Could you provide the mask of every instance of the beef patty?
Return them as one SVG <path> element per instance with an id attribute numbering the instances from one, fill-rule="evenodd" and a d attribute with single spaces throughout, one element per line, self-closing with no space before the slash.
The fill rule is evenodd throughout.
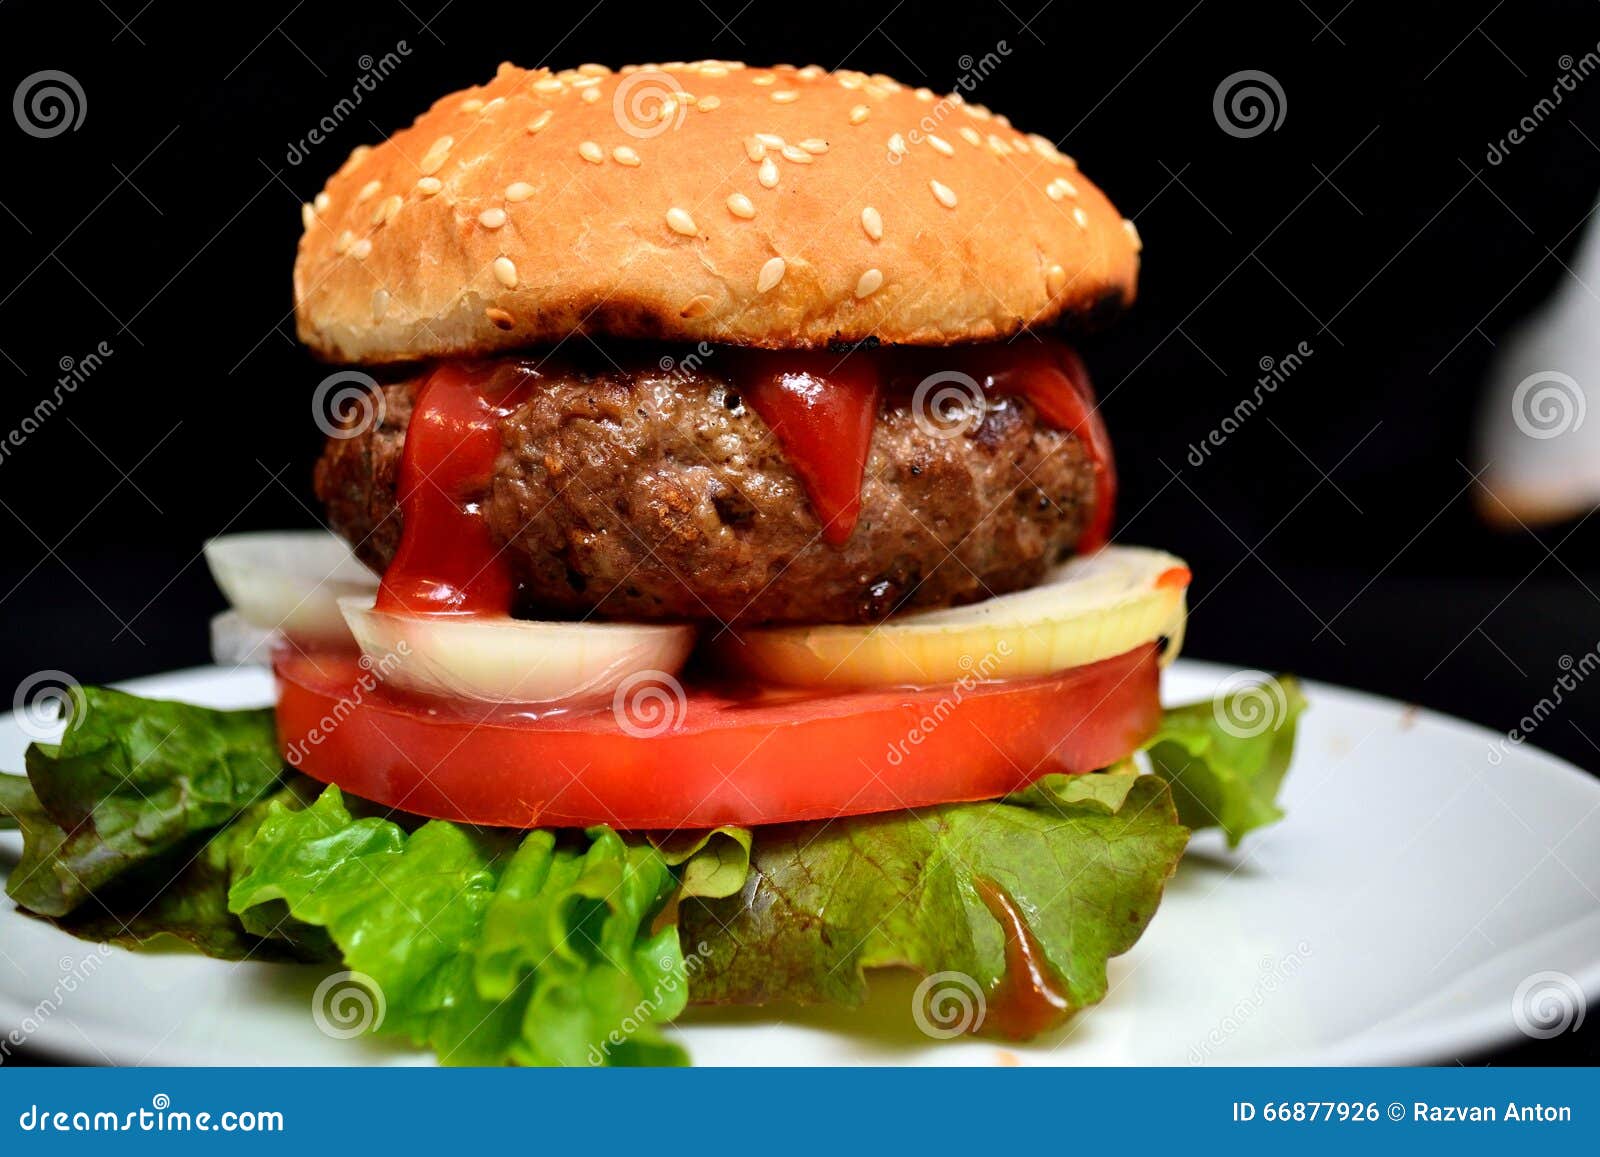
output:
<path id="1" fill-rule="evenodd" d="M 842 547 L 826 545 L 802 484 L 765 424 L 728 382 L 714 375 L 648 366 L 564 372 L 547 377 L 504 422 L 498 468 L 484 507 L 493 533 L 507 549 L 518 584 L 518 615 L 631 619 L 711 619 L 738 623 L 875 621 L 899 609 L 960 604 L 1028 586 L 1074 547 L 1095 506 L 1094 470 L 1078 438 L 1043 425 L 1025 399 L 993 398 L 976 428 L 953 436 L 917 423 L 907 397 L 887 394 L 882 401 L 865 471 L 859 521 Z M 420 378 L 384 386 L 383 421 L 355 436 L 330 438 L 315 471 L 315 487 L 335 528 L 366 563 L 381 571 L 393 556 L 402 530 L 395 492 L 402 448 Z"/>

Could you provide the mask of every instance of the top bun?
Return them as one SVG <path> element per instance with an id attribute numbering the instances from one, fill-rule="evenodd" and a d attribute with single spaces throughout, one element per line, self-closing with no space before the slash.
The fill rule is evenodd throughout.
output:
<path id="1" fill-rule="evenodd" d="M 339 361 L 382 362 L 499 351 L 586 334 L 791 348 L 864 341 L 932 345 L 994 339 L 1071 314 L 1121 307 L 1135 295 L 1139 242 L 1133 227 L 1049 140 L 1018 132 L 984 107 L 858 72 L 708 62 L 530 72 L 504 63 L 490 83 L 446 97 L 382 145 L 357 148 L 305 212 L 294 277 L 298 333 L 319 355 Z"/>

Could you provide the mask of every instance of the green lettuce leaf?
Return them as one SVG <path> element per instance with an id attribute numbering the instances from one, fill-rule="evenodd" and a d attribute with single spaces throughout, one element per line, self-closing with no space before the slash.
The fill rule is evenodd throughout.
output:
<path id="1" fill-rule="evenodd" d="M 276 788 L 281 772 L 270 710 L 222 711 L 141 698 L 102 687 L 73 688 L 63 737 L 58 744 L 34 744 L 26 751 L 27 784 L 10 776 L 0 788 L 0 807 L 25 834 L 24 860 L 8 879 L 7 892 L 19 905 L 42 916 L 63 917 L 111 882 L 171 851 L 199 833 L 218 828 Z"/>
<path id="2" fill-rule="evenodd" d="M 660 1030 L 687 1002 L 687 975 L 674 926 L 651 929 L 677 884 L 664 858 L 650 845 L 629 845 L 608 828 L 596 828 L 566 840 L 547 830 L 519 833 L 484 831 L 433 820 L 410 833 L 381 818 L 354 819 L 337 788 L 328 788 L 313 806 L 297 812 L 273 804 L 243 856 L 244 871 L 232 887 L 230 907 L 243 915 L 262 904 L 281 903 L 295 920 L 325 928 L 347 964 L 377 990 L 387 1011 L 381 1027 L 432 1047 L 446 1064 L 676 1064 L 687 1058 Z"/>
<path id="3" fill-rule="evenodd" d="M 747 828 L 724 826 L 708 831 L 690 831 L 651 836 L 651 841 L 669 865 L 677 870 L 682 895 L 721 898 L 735 894 L 743 887 L 750 863 L 752 832 Z"/>
<path id="4" fill-rule="evenodd" d="M 901 965 L 925 974 L 958 973 L 993 1001 L 1007 973 L 1008 933 L 984 897 L 999 893 L 1019 915 L 1056 983 L 1059 1019 L 1104 998 L 1107 960 L 1130 949 L 1151 917 L 1188 839 L 1163 783 L 1152 776 L 1060 777 L 1014 801 L 957 805 L 760 830 L 754 845 L 749 878 L 736 897 L 686 899 L 679 910 L 684 943 L 703 944 L 694 981 L 696 1002 L 762 1004 L 776 1000 L 858 1004 L 867 992 L 866 969 Z M 992 1008 L 991 1024 L 1005 1031 L 1003 1009 Z"/>
<path id="5" fill-rule="evenodd" d="M 322 932 L 282 918 L 253 927 L 228 912 L 227 896 L 239 850 L 253 837 L 266 808 L 264 803 L 253 805 L 223 828 L 192 837 L 166 852 L 124 866 L 124 870 L 75 902 L 70 911 L 54 914 L 40 911 L 27 901 L 49 907 L 65 894 L 57 885 L 63 879 L 78 896 L 83 858 L 101 855 L 101 846 L 90 831 L 67 836 L 44 811 L 26 778 L 0 775 L 0 808 L 22 828 L 25 850 L 10 876 L 9 889 L 23 909 L 84 940 L 136 949 L 160 948 L 170 938 L 210 956 L 230 960 L 324 960 L 334 954 Z M 288 806 L 298 806 L 303 782 L 274 796 Z"/>
<path id="6" fill-rule="evenodd" d="M 1222 827 L 1232 848 L 1250 831 L 1276 822 L 1285 814 L 1275 801 L 1291 759 L 1299 715 L 1308 706 L 1296 680 L 1284 677 L 1237 689 L 1218 698 L 1165 711 L 1158 731 L 1147 746 L 1153 769 L 1171 788 L 1182 822 L 1190 828 Z"/>

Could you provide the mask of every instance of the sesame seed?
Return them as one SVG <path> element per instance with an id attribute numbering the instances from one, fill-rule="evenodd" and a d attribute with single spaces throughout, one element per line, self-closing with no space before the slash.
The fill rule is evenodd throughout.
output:
<path id="1" fill-rule="evenodd" d="M 786 270 L 786 264 L 783 258 L 775 256 L 764 263 L 759 273 L 757 283 L 757 293 L 764 293 L 776 286 L 782 279 Z"/>
<path id="2" fill-rule="evenodd" d="M 1025 138 L 1019 136 L 1012 139 L 1011 143 L 1014 149 L 1019 153 L 1028 154 L 1032 152 L 1032 148 Z"/>
<path id="3" fill-rule="evenodd" d="M 590 62 L 581 64 L 576 68 L 580 75 L 588 77 L 603 77 L 610 74 L 610 69 L 602 64 Z"/>
<path id="4" fill-rule="evenodd" d="M 895 133 L 888 139 L 888 147 L 891 153 L 895 155 L 906 155 L 908 151 L 904 138 L 901 134 Z"/>
<path id="5" fill-rule="evenodd" d="M 713 298 L 708 295 L 700 294 L 690 299 L 680 310 L 680 317 L 689 318 L 701 316 L 708 312 L 714 303 Z"/>
<path id="6" fill-rule="evenodd" d="M 829 147 L 827 141 L 819 138 L 809 138 L 798 143 L 800 147 L 809 153 L 816 155 L 821 155 L 826 153 Z"/>
<path id="7" fill-rule="evenodd" d="M 472 98 L 462 102 L 459 108 L 461 112 L 470 114 L 478 112 L 484 108 L 484 101 L 476 98 Z"/>
<path id="8" fill-rule="evenodd" d="M 510 259 L 504 256 L 499 256 L 493 263 L 493 272 L 496 279 L 501 285 L 508 289 L 514 289 L 519 281 L 515 265 Z"/>
<path id="9" fill-rule="evenodd" d="M 311 202 L 306 202 L 302 204 L 301 211 L 302 223 L 303 227 L 307 232 L 311 229 L 316 220 L 316 213 L 314 207 Z"/>
<path id="10" fill-rule="evenodd" d="M 1142 251 L 1142 240 L 1135 224 L 1131 219 L 1124 219 L 1122 223 L 1123 228 L 1130 240 L 1136 253 Z"/>
<path id="11" fill-rule="evenodd" d="M 514 326 L 514 318 L 505 310 L 493 307 L 485 308 L 485 316 L 493 325 L 503 330 L 511 330 Z"/>
<path id="12" fill-rule="evenodd" d="M 630 167 L 638 167 L 641 163 L 641 159 L 638 154 L 633 148 L 626 146 L 619 146 L 613 149 L 612 156 L 617 163 Z"/>
<path id="13" fill-rule="evenodd" d="M 936 180 L 930 180 L 929 186 L 936 199 L 947 208 L 954 208 L 957 203 L 956 193 L 947 186 Z"/>
<path id="14" fill-rule="evenodd" d="M 1045 186 L 1044 190 L 1049 198 L 1054 201 L 1061 201 L 1066 195 L 1065 190 L 1061 189 L 1054 181 Z"/>
<path id="15" fill-rule="evenodd" d="M 700 69 L 700 75 L 710 78 L 719 78 L 729 76 L 729 70 L 725 67 L 718 65 L 703 65 Z"/>
<path id="16" fill-rule="evenodd" d="M 400 195 L 391 195 L 378 204 L 372 216 L 372 224 L 381 225 L 393 217 L 399 210 L 404 202 Z"/>
<path id="17" fill-rule="evenodd" d="M 699 111 L 704 112 L 709 112 L 720 106 L 721 102 L 720 98 L 714 95 L 710 95 L 699 100 L 696 105 Z"/>
<path id="18" fill-rule="evenodd" d="M 1061 190 L 1064 195 L 1076 198 L 1078 195 L 1078 190 L 1070 181 L 1063 177 L 1058 177 L 1051 183 Z"/>
<path id="19" fill-rule="evenodd" d="M 1063 267 L 1058 264 L 1053 264 L 1046 270 L 1046 286 L 1049 297 L 1053 298 L 1060 294 L 1066 284 L 1067 276 Z"/>
<path id="20" fill-rule="evenodd" d="M 784 138 L 776 134 L 768 133 L 755 133 L 755 139 L 767 147 L 781 149 L 786 143 Z"/>
<path id="21" fill-rule="evenodd" d="M 668 210 L 665 216 L 668 227 L 678 234 L 686 236 L 695 236 L 697 232 L 696 225 L 689 213 L 678 207 L 673 207 Z"/>
<path id="22" fill-rule="evenodd" d="M 419 178 L 415 187 L 420 194 L 425 197 L 433 196 L 442 190 L 443 186 L 441 181 L 434 177 L 428 176 Z"/>
<path id="23" fill-rule="evenodd" d="M 354 243 L 351 247 L 350 252 L 353 257 L 358 260 L 363 260 L 371 253 L 372 247 L 371 239 L 363 238 Z"/>
<path id="24" fill-rule="evenodd" d="M 585 160 L 595 164 L 603 164 L 605 153 L 598 144 L 592 141 L 583 141 L 578 147 L 578 153 Z"/>
<path id="25" fill-rule="evenodd" d="M 376 194 L 381 188 L 381 182 L 378 180 L 371 180 L 364 185 L 358 192 L 356 199 L 356 203 L 362 203 L 366 201 Z"/>
<path id="26" fill-rule="evenodd" d="M 961 137 L 970 144 L 974 146 L 981 146 L 983 142 L 982 136 L 974 129 L 970 126 L 963 125 L 959 127 L 958 132 Z"/>
<path id="27" fill-rule="evenodd" d="M 745 138 L 743 143 L 748 157 L 753 162 L 760 162 L 766 156 L 766 145 L 755 136 Z"/>
<path id="28" fill-rule="evenodd" d="M 850 111 L 848 120 L 851 125 L 858 125 L 867 120 L 870 115 L 871 111 L 870 107 L 864 104 L 860 104 L 853 107 Z"/>
<path id="29" fill-rule="evenodd" d="M 800 94 L 797 90 L 775 90 L 770 95 L 772 101 L 776 103 L 784 104 L 796 102 Z"/>
<path id="30" fill-rule="evenodd" d="M 920 87 L 914 91 L 914 95 L 917 100 L 926 103 L 931 102 L 935 99 L 935 95 L 930 88 Z"/>
<path id="31" fill-rule="evenodd" d="M 508 185 L 504 191 L 504 197 L 508 202 L 517 203 L 525 201 L 534 196 L 535 190 L 531 184 L 519 181 Z"/>
<path id="32" fill-rule="evenodd" d="M 852 72 L 838 74 L 837 79 L 840 86 L 848 90 L 859 90 L 865 82 L 865 78 L 860 73 Z"/>
<path id="33" fill-rule="evenodd" d="M 344 230 L 337 237 L 334 244 L 334 253 L 341 255 L 347 252 L 351 247 L 354 240 L 354 236 L 352 232 L 348 230 Z"/>
<path id="34" fill-rule="evenodd" d="M 581 95 L 583 100 L 587 103 L 595 103 L 601 98 L 601 91 L 596 87 L 588 87 L 583 90 Z"/>
<path id="35" fill-rule="evenodd" d="M 418 166 L 423 175 L 431 175 L 437 172 L 443 165 L 450 151 L 455 143 L 453 137 L 447 135 L 439 138 L 430 146 L 421 159 Z"/>
<path id="36" fill-rule="evenodd" d="M 876 268 L 870 268 L 861 274 L 854 291 L 856 299 L 864 298 L 874 293 L 882 286 L 884 279 L 882 272 Z"/>
<path id="37" fill-rule="evenodd" d="M 726 203 L 729 210 L 734 216 L 745 219 L 752 219 L 755 215 L 755 208 L 749 197 L 742 193 L 734 193 L 729 196 Z"/>
<path id="38" fill-rule="evenodd" d="M 766 157 L 761 162 L 758 172 L 758 182 L 765 188 L 775 188 L 779 181 L 779 172 L 771 157 Z"/>
<path id="39" fill-rule="evenodd" d="M 558 79 L 548 77 L 536 81 L 533 86 L 536 91 L 546 93 L 559 92 L 565 87 L 563 82 Z"/>
<path id="40" fill-rule="evenodd" d="M 991 133 L 987 135 L 987 142 L 990 148 L 995 154 L 1003 156 L 1011 153 L 1012 151 L 1009 145 L 1000 137 L 997 134 Z"/>
<path id="41" fill-rule="evenodd" d="M 866 206 L 861 213 L 861 223 L 869 238 L 875 241 L 880 240 L 883 234 L 883 224 L 881 216 L 878 210 L 871 206 Z"/>
<path id="42" fill-rule="evenodd" d="M 810 164 L 813 160 L 813 155 L 797 145 L 785 145 L 781 151 L 781 155 L 788 161 L 799 164 Z"/>
<path id="43" fill-rule="evenodd" d="M 375 323 L 382 320 L 386 313 L 390 302 L 390 294 L 385 288 L 378 288 L 373 293 L 371 301 L 372 316 Z"/>
<path id="44" fill-rule="evenodd" d="M 1080 206 L 1075 206 L 1072 213 L 1075 223 L 1082 229 L 1087 229 L 1089 222 L 1088 216 L 1084 209 Z"/>
<path id="45" fill-rule="evenodd" d="M 927 138 L 928 142 L 936 151 L 945 156 L 952 156 L 954 153 L 954 148 L 949 142 L 938 136 L 930 133 Z"/>
<path id="46" fill-rule="evenodd" d="M 776 83 L 776 76 L 770 73 L 763 73 L 753 76 L 751 79 L 752 84 L 759 86 L 770 86 Z"/>
<path id="47" fill-rule="evenodd" d="M 678 109 L 678 102 L 671 96 L 662 101 L 658 107 L 655 119 L 659 122 L 667 122 L 674 117 Z"/>
<path id="48" fill-rule="evenodd" d="M 507 222 L 507 215 L 505 209 L 494 207 L 485 210 L 479 215 L 478 220 L 481 226 L 488 229 L 499 229 Z"/>
<path id="49" fill-rule="evenodd" d="M 331 204 L 331 197 L 325 190 L 318 193 L 313 200 L 313 206 L 316 213 L 321 214 L 326 213 Z"/>
<path id="50" fill-rule="evenodd" d="M 527 131 L 530 134 L 537 134 L 550 123 L 553 116 L 553 110 L 547 109 L 543 111 L 528 124 Z"/>

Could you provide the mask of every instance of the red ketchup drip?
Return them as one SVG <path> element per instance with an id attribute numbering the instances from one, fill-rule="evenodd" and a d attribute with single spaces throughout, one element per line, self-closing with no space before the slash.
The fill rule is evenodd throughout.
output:
<path id="1" fill-rule="evenodd" d="M 978 347 L 966 351 L 973 373 L 989 392 L 1026 398 L 1044 422 L 1057 429 L 1075 434 L 1083 445 L 1094 474 L 1095 505 L 1076 548 L 1084 554 L 1104 546 L 1109 539 L 1116 496 L 1116 474 L 1110 441 L 1083 363 L 1074 351 L 1056 341 L 1020 341 L 1007 347 Z"/>
<path id="2" fill-rule="evenodd" d="M 954 370 L 970 378 L 989 394 L 1027 399 L 1045 424 L 1079 437 L 1093 470 L 1095 503 L 1078 545 L 1081 552 L 1096 550 L 1108 541 L 1114 511 L 1116 478 L 1110 442 L 1083 364 L 1074 351 L 1059 342 L 1023 340 L 1009 345 L 958 346 L 939 349 L 881 349 L 847 354 L 744 351 L 739 354 L 733 378 L 745 398 L 774 432 L 787 460 L 805 486 L 827 543 L 837 546 L 848 540 L 859 515 L 861 486 L 880 394 L 888 382 L 910 395 L 928 375 Z"/>
<path id="3" fill-rule="evenodd" d="M 1000 981 L 988 995 L 984 1023 L 1012 1040 L 1028 1039 L 1062 1023 L 1071 1011 L 1071 1003 L 1065 987 L 1044 955 L 1038 942 L 1018 911 L 1015 903 L 999 884 L 985 877 L 977 877 L 974 882 L 980 897 L 1005 934 L 1005 969 Z"/>
<path id="4" fill-rule="evenodd" d="M 507 614 L 511 606 L 514 584 L 508 563 L 494 542 L 481 503 L 492 483 L 501 442 L 499 423 L 516 408 L 535 376 L 513 362 L 489 367 L 446 363 L 433 370 L 416 395 L 401 459 L 398 493 L 403 532 L 394 558 L 382 577 L 376 603 L 377 610 L 416 614 Z"/>
<path id="5" fill-rule="evenodd" d="M 747 403 L 768 425 L 805 488 L 827 544 L 838 546 L 848 541 L 860 513 L 862 482 L 877 409 L 881 377 L 875 357 L 828 353 L 756 353 L 741 354 L 733 380 Z"/>

